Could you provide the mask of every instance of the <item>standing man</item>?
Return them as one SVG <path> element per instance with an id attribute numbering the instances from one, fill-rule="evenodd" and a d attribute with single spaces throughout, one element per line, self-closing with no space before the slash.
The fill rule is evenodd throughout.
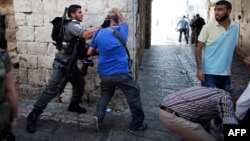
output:
<path id="1" fill-rule="evenodd" d="M 191 44 L 194 44 L 195 42 L 195 28 L 194 23 L 196 16 L 193 16 L 193 19 L 191 19 L 190 24 L 189 23 L 191 30 L 191 38 L 190 41 L 191 39 Z"/>
<path id="2" fill-rule="evenodd" d="M 69 46 L 73 38 L 77 38 L 90 39 L 92 35 L 97 29 L 93 29 L 87 30 L 80 25 L 83 19 L 83 14 L 80 5 L 70 5 L 68 9 L 68 16 L 72 21 L 66 24 L 64 35 L 64 41 L 66 45 L 60 50 L 58 52 L 55 57 L 53 64 L 53 68 L 51 77 L 48 84 L 45 89 L 42 93 L 38 98 L 34 105 L 34 107 L 30 114 L 28 115 L 26 128 L 29 133 L 34 133 L 36 130 L 36 123 L 38 116 L 42 114 L 47 105 L 52 99 L 63 91 L 68 81 L 72 84 L 72 95 L 70 104 L 67 110 L 71 112 L 82 113 L 86 113 L 86 109 L 80 106 L 81 101 L 84 90 L 85 82 L 84 78 L 75 64 L 74 63 L 73 71 L 72 75 L 66 74 L 66 67 L 72 54 L 72 47 L 76 46 Z"/>
<path id="3" fill-rule="evenodd" d="M 13 137 L 15 136 L 11 136 L 15 129 L 18 116 L 18 99 L 13 80 L 13 76 L 11 70 L 12 65 L 11 62 L 9 55 L 6 49 L 2 49 L 2 45 L 0 44 L 0 92 L 0 141 L 9 137 Z"/>
<path id="4" fill-rule="evenodd" d="M 209 133 L 209 129 L 206 129 L 204 125 L 208 124 L 213 119 L 217 118 L 219 116 L 222 120 L 224 128 L 229 128 L 237 126 L 238 122 L 234 113 L 233 104 L 232 98 L 229 93 L 221 89 L 213 88 L 208 88 L 199 86 L 196 86 L 184 89 L 183 89 L 168 95 L 164 97 L 163 101 L 161 102 L 159 112 L 159 116 L 161 121 L 166 127 L 180 136 L 183 140 L 188 141 L 215 141 L 216 139 Z"/>
<path id="5" fill-rule="evenodd" d="M 94 50 L 98 50 L 99 55 L 98 62 L 98 71 L 100 76 L 101 82 L 101 96 L 97 104 L 96 111 L 94 115 L 94 127 L 96 131 L 99 131 L 101 122 L 103 121 L 105 115 L 105 111 L 106 107 L 113 96 L 116 88 L 117 87 L 122 90 L 125 96 L 131 112 L 132 114 L 132 120 L 129 127 L 128 131 L 131 132 L 138 131 L 142 131 L 147 129 L 147 125 L 144 121 L 144 113 L 142 107 L 140 96 L 140 89 L 139 85 L 133 78 L 129 72 L 129 67 L 128 60 L 125 47 L 113 33 L 114 30 L 119 33 L 125 42 L 127 42 L 128 34 L 128 25 L 123 15 L 119 12 L 117 8 L 113 8 L 108 14 L 106 19 L 109 23 L 109 27 L 101 29 L 97 31 L 92 39 L 91 47 L 88 50 L 88 55 L 93 55 Z"/>
<path id="6" fill-rule="evenodd" d="M 188 21 L 186 20 L 186 16 L 183 16 L 183 20 L 182 18 L 177 24 L 177 27 L 179 27 L 179 41 L 181 44 L 182 34 L 183 32 L 187 45 L 188 43 L 187 31 L 188 25 Z"/>
<path id="7" fill-rule="evenodd" d="M 199 16 L 201 15 L 197 14 L 196 13 L 196 17 L 193 24 L 194 25 L 194 29 L 195 33 L 194 31 L 195 35 L 195 44 L 197 44 L 199 35 L 202 29 L 203 25 L 205 25 L 205 22 L 203 18 Z"/>
<path id="8" fill-rule="evenodd" d="M 189 30 L 190 32 L 189 27 L 191 21 L 190 20 L 189 15 L 188 13 L 185 19 L 187 20 L 188 24 L 186 34 L 187 34 L 187 38 L 191 37 L 190 36 L 190 34 Z"/>
<path id="9" fill-rule="evenodd" d="M 228 1 L 218 1 L 215 6 L 215 17 L 216 21 L 210 23 L 204 26 L 199 37 L 195 52 L 196 61 L 197 69 L 197 76 L 200 81 L 202 86 L 209 87 L 215 87 L 223 89 L 229 92 L 231 83 L 231 65 L 234 53 L 243 59 L 247 57 L 247 55 L 240 51 L 239 47 L 236 47 L 238 34 L 238 27 L 236 23 L 229 19 L 232 7 Z"/>

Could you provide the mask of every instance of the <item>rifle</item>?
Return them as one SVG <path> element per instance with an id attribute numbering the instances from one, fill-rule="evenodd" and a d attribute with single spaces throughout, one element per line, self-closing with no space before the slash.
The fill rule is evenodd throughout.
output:
<path id="1" fill-rule="evenodd" d="M 68 62 L 65 70 L 67 75 L 68 74 L 70 75 L 72 74 L 74 70 L 76 65 L 77 65 L 77 62 L 80 58 L 82 61 L 83 65 L 80 71 L 84 77 L 87 73 L 87 70 L 88 66 L 93 66 L 94 64 L 92 60 L 88 59 L 87 52 L 88 46 L 86 46 L 85 39 L 79 38 L 75 38 L 71 40 L 68 48 L 73 48 L 73 49 L 72 53 Z"/>
<path id="2" fill-rule="evenodd" d="M 85 39 L 74 37 L 70 42 L 68 48 L 72 48 L 73 50 L 71 55 L 65 67 L 65 69 L 66 77 L 61 78 L 58 85 L 57 84 L 58 93 L 62 93 L 65 87 L 68 82 L 69 78 L 73 75 L 74 75 L 74 71 L 79 71 L 81 72 L 84 77 L 87 73 L 88 66 L 93 66 L 94 64 L 92 60 L 87 59 L 88 56 L 86 54 L 87 49 L 85 46 Z M 83 64 L 83 65 L 81 69 L 82 70 L 78 70 L 77 67 L 77 61 L 81 59 Z M 88 60 L 86 64 L 85 60 Z"/>
<path id="3" fill-rule="evenodd" d="M 58 35 L 57 48 L 60 49 L 63 47 L 63 44 L 62 44 L 64 40 L 64 25 L 66 21 L 66 16 L 68 9 L 69 8 L 65 7 L 64 12 L 62 18 L 60 31 Z"/>

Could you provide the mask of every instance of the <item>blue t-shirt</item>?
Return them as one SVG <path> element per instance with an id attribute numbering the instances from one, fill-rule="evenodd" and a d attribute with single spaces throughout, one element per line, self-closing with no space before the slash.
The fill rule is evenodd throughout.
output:
<path id="1" fill-rule="evenodd" d="M 184 19 L 180 20 L 177 24 L 177 26 L 181 29 L 186 29 L 188 26 L 188 21 Z"/>
<path id="2" fill-rule="evenodd" d="M 114 36 L 112 32 L 108 29 L 106 28 L 102 28 L 104 29 L 101 29 L 95 33 L 91 42 L 91 46 L 96 49 L 98 49 L 99 54 L 98 63 L 98 73 L 101 75 L 106 75 L 104 76 L 119 74 L 125 74 L 129 72 L 128 60 L 125 47 L 122 44 L 117 37 Z M 123 38 L 127 43 L 128 33 L 128 27 L 127 23 L 121 23 L 120 26 L 114 26 L 108 27 L 118 32 Z"/>

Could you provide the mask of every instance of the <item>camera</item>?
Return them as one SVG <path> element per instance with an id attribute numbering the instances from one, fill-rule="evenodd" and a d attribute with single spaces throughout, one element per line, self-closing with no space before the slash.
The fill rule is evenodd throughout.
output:
<path id="1" fill-rule="evenodd" d="M 102 25 L 100 26 L 103 28 L 109 27 L 110 25 L 110 18 L 105 18 L 105 19 Z"/>
<path id="2" fill-rule="evenodd" d="M 89 66 L 92 67 L 94 66 L 94 64 L 93 60 L 86 58 L 85 57 L 82 61 L 83 66 L 82 67 L 80 71 L 83 76 L 86 76 L 87 75 L 87 71 Z"/>
<path id="3" fill-rule="evenodd" d="M 81 60 L 82 65 L 82 69 L 81 67 L 80 71 L 83 76 L 86 76 L 87 75 L 87 71 L 89 66 L 92 67 L 94 66 L 94 63 L 92 59 L 89 59 L 90 56 L 87 55 L 88 48 L 91 46 L 87 43 L 84 43 L 86 44 L 82 47 L 85 49 L 83 49 L 81 54 L 80 55 L 79 60 Z"/>

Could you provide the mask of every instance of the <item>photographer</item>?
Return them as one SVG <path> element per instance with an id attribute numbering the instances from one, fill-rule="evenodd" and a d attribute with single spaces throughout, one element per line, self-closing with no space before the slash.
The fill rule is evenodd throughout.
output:
<path id="1" fill-rule="evenodd" d="M 97 104 L 96 111 L 94 115 L 94 127 L 96 131 L 100 131 L 100 125 L 103 120 L 105 115 L 105 111 L 106 107 L 113 96 L 116 88 L 117 87 L 122 90 L 126 98 L 128 104 L 130 108 L 132 115 L 132 120 L 129 127 L 128 131 L 131 132 L 138 131 L 142 131 L 147 129 L 147 125 L 144 121 L 144 114 L 141 103 L 140 96 L 140 89 L 139 85 L 133 78 L 129 72 L 129 67 L 128 60 L 125 47 L 113 34 L 112 30 L 118 32 L 125 41 L 127 41 L 128 35 L 128 25 L 123 15 L 119 12 L 117 8 L 113 8 L 108 14 L 106 19 L 104 23 L 106 23 L 108 27 L 104 25 L 102 26 L 103 28 L 96 32 L 92 39 L 91 46 L 88 50 L 88 55 L 92 55 L 96 49 L 99 53 L 98 62 L 98 72 L 100 76 L 101 82 L 101 96 Z"/>
<path id="2" fill-rule="evenodd" d="M 63 48 L 59 50 L 55 57 L 53 64 L 53 68 L 52 72 L 51 77 L 48 84 L 34 105 L 34 107 L 30 114 L 28 115 L 27 120 L 26 130 L 30 133 L 34 133 L 36 130 L 36 123 L 38 116 L 42 114 L 47 105 L 53 98 L 62 93 L 67 83 L 70 82 L 72 85 L 72 95 L 70 104 L 67 111 L 73 112 L 80 113 L 78 114 L 86 113 L 86 109 L 79 105 L 82 100 L 82 96 L 84 92 L 85 82 L 84 78 L 81 72 L 77 67 L 76 62 L 70 62 L 72 57 L 74 53 L 74 48 L 79 47 L 78 45 L 81 45 L 85 39 L 91 39 L 92 35 L 97 29 L 93 29 L 87 30 L 80 25 L 83 19 L 83 14 L 80 5 L 71 5 L 68 9 L 68 16 L 71 20 L 66 25 L 64 33 L 64 37 Z M 70 74 L 68 71 L 70 68 Z M 84 48 L 86 46 L 81 46 Z M 73 67 L 68 67 L 70 65 Z M 71 64 L 71 63 L 75 63 L 76 64 Z"/>

